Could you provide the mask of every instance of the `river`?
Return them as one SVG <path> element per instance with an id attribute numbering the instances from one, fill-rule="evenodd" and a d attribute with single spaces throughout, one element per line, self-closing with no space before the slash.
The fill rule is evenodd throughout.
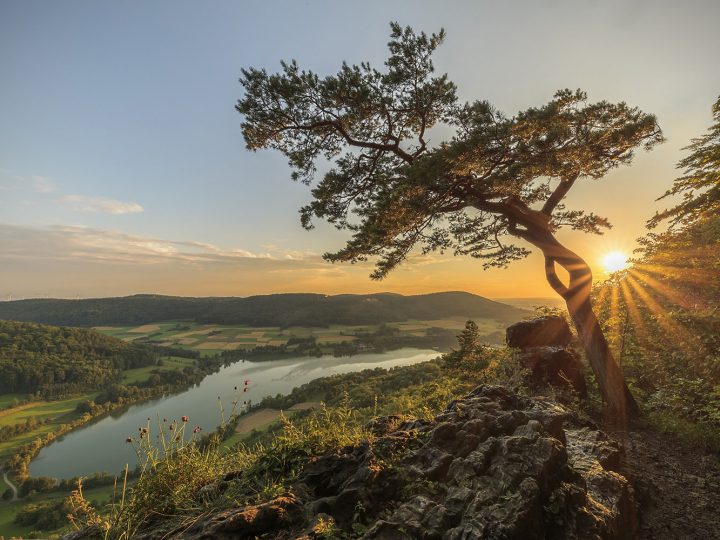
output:
<path id="1" fill-rule="evenodd" d="M 41 450 L 36 459 L 31 462 L 29 469 L 31 476 L 48 476 L 58 478 L 69 478 L 101 471 L 119 473 L 127 463 L 132 469 L 137 462 L 132 446 L 124 441 L 127 437 L 136 435 L 139 427 L 147 425 L 148 417 L 154 426 L 157 418 L 178 419 L 188 415 L 191 428 L 199 424 L 205 433 L 214 430 L 220 422 L 219 395 L 227 416 L 232 407 L 232 401 L 237 398 L 258 403 L 264 396 L 288 393 L 294 388 L 319 377 L 379 367 L 388 369 L 394 367 L 414 364 L 429 360 L 440 355 L 436 350 L 406 348 L 384 353 L 370 353 L 338 358 L 327 356 L 316 358 L 307 357 L 258 362 L 239 361 L 207 377 L 199 384 L 184 392 L 145 402 L 111 414 L 67 434 Z M 242 391 L 245 380 L 249 380 L 246 393 Z"/>

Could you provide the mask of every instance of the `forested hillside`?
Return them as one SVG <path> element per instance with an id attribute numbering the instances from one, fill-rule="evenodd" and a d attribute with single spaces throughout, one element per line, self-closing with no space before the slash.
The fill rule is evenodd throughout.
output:
<path id="1" fill-rule="evenodd" d="M 465 292 L 446 292 L 406 297 L 398 294 L 346 295 L 329 296 L 318 294 L 279 294 L 238 298 L 200 298 L 141 295 L 127 297 L 77 300 L 41 299 L 0 302 L 0 319 L 6 319 L 72 326 L 131 325 L 168 320 L 185 319 L 203 323 L 226 324 L 244 324 L 254 326 L 324 326 L 330 324 L 376 324 L 414 319 L 436 319 L 452 316 L 475 318 L 489 318 L 504 322 L 513 322 L 523 317 L 527 311 Z"/>
<path id="2" fill-rule="evenodd" d="M 37 324 L 0 320 L 0 393 L 33 393 L 51 389 L 54 395 L 98 389 L 116 380 L 120 371 L 154 364 L 157 355 L 151 347 L 127 343 L 88 329 L 56 327 Z"/>

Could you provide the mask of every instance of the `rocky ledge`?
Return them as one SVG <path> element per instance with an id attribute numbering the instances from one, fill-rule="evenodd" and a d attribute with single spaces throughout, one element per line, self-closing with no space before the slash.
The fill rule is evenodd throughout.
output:
<path id="1" fill-rule="evenodd" d="M 326 538 L 327 526 L 333 526 L 342 537 L 377 539 L 434 539 L 455 540 L 486 539 L 614 539 L 634 537 L 634 504 L 629 481 L 618 471 L 621 458 L 620 447 L 592 425 L 578 421 L 567 408 L 547 399 L 522 397 L 500 386 L 480 386 L 463 399 L 452 402 L 433 422 L 403 422 L 397 418 L 383 418 L 372 424 L 378 438 L 362 445 L 345 448 L 335 454 L 313 458 L 287 494 L 261 505 L 227 510 L 200 519 L 188 528 L 162 537 L 182 539 L 279 538 Z M 208 490 L 220 494 L 233 480 L 231 476 Z"/>

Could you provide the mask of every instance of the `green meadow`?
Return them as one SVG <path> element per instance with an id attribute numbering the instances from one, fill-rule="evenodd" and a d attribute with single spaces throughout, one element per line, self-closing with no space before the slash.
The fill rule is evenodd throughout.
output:
<path id="1" fill-rule="evenodd" d="M 11 407 L 17 403 L 22 401 L 27 398 L 25 394 L 12 393 L 6 394 L 0 395 L 0 409 L 3 409 Z"/>
<path id="2" fill-rule="evenodd" d="M 124 371 L 121 383 L 125 385 L 145 382 L 155 371 L 167 371 L 180 370 L 188 366 L 193 366 L 195 362 L 191 359 L 178 357 L 167 357 L 162 360 L 162 366 L 148 366 Z"/>
<path id="3" fill-rule="evenodd" d="M 29 403 L 16 408 L 0 412 L 0 425 L 11 425 L 24 422 L 30 417 L 35 417 L 41 424 L 31 431 L 21 434 L 6 441 L 0 442 L 0 463 L 6 461 L 18 447 L 29 443 L 35 439 L 55 430 L 62 424 L 68 423 L 81 416 L 75 410 L 78 403 L 84 400 L 92 400 L 97 393 L 89 393 L 68 399 L 53 401 L 41 401 Z"/>

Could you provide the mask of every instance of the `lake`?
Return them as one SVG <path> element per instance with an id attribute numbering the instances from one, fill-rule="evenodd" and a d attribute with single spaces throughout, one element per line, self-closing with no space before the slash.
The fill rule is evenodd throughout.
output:
<path id="1" fill-rule="evenodd" d="M 119 473 L 127 463 L 132 470 L 136 464 L 136 457 L 131 445 L 124 441 L 129 436 L 136 436 L 139 427 L 147 425 L 147 418 L 154 427 L 158 417 L 178 420 L 185 415 L 189 416 L 190 429 L 196 425 L 201 426 L 204 432 L 213 431 L 220 423 L 219 396 L 228 417 L 234 399 L 247 400 L 257 403 L 268 395 L 287 394 L 294 388 L 319 377 L 381 367 L 386 369 L 419 363 L 440 356 L 436 350 L 405 348 L 390 352 L 361 354 L 350 357 L 335 358 L 331 356 L 292 358 L 261 362 L 239 361 L 207 377 L 199 384 L 184 392 L 145 402 L 114 413 L 67 434 L 43 449 L 31 463 L 29 469 L 31 475 L 69 478 L 101 471 Z M 249 380 L 247 392 L 242 392 L 245 380 Z M 234 389 L 235 385 L 241 390 L 238 394 Z"/>

